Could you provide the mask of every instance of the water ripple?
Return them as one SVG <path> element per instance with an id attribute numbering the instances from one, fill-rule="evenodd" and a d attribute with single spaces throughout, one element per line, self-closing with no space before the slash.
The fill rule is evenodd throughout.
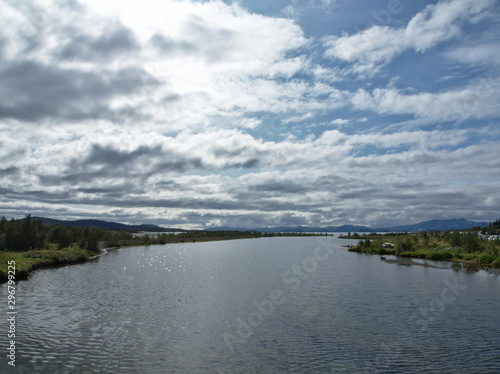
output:
<path id="1" fill-rule="evenodd" d="M 271 238 L 272 239 L 127 248 L 107 254 L 90 263 L 37 272 L 27 281 L 19 283 L 19 294 L 24 306 L 18 327 L 19 360 L 33 373 L 222 373 L 425 373 L 500 372 L 500 279 L 458 271 L 427 268 L 390 266 L 371 256 L 361 256 L 341 250 L 340 243 L 331 257 L 317 264 L 317 268 L 302 278 L 292 272 L 315 253 L 316 239 Z M 274 290 L 283 292 L 286 301 L 263 312 L 257 305 L 267 305 Z M 441 297 L 447 284 L 463 286 L 461 291 L 453 290 L 453 302 L 443 303 Z M 3 286 L 2 297 L 7 294 Z"/>

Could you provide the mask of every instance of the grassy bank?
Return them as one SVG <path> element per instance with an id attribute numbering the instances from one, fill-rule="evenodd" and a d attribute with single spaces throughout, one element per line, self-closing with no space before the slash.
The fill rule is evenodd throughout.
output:
<path id="1" fill-rule="evenodd" d="M 384 255 L 396 255 L 400 257 L 411 258 L 417 258 L 431 260 L 459 260 L 472 261 L 479 265 L 485 265 L 500 268 L 500 241 L 496 240 L 491 241 L 483 239 L 479 236 L 477 231 L 469 231 L 460 232 L 456 231 L 450 232 L 436 232 L 385 234 L 381 235 L 374 234 L 364 235 L 352 235 L 342 237 L 348 239 L 358 239 L 357 245 L 350 247 L 349 251 L 362 253 Z"/>
<path id="2" fill-rule="evenodd" d="M 0 252 L 0 282 L 5 282 L 7 279 L 7 266 L 8 262 L 14 260 L 15 262 L 16 273 L 15 278 L 16 280 L 25 279 L 29 276 L 30 272 L 36 269 L 62 264 L 82 262 L 87 260 L 95 254 L 87 251 L 75 245 L 62 249 L 53 248 L 33 250 L 21 252 Z"/>

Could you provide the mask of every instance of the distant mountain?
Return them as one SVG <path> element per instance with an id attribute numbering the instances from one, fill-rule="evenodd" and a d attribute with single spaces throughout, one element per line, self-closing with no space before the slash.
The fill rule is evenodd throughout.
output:
<path id="1" fill-rule="evenodd" d="M 322 232 L 346 232 L 350 231 L 355 232 L 369 232 L 373 230 L 365 226 L 347 225 L 341 226 L 315 227 L 298 226 L 294 227 L 285 226 L 285 227 L 258 228 L 248 229 L 244 229 L 225 226 L 215 227 L 205 229 L 205 231 L 246 231 L 267 232 L 271 233 L 280 232 L 305 232 L 309 233 Z"/>
<path id="2" fill-rule="evenodd" d="M 203 231 L 244 231 L 242 232 L 251 231 L 259 231 L 257 230 L 247 229 L 237 228 L 226 226 L 218 226 L 216 227 L 212 227 L 204 229 Z"/>
<path id="3" fill-rule="evenodd" d="M 355 232 L 370 232 L 374 230 L 370 228 L 365 226 L 353 225 L 343 225 L 341 226 L 331 226 L 327 227 L 327 231 L 332 232 L 350 232 L 348 231 Z M 318 232 L 323 232 L 326 230 L 324 230 L 320 228 L 319 227 Z"/>
<path id="4" fill-rule="evenodd" d="M 341 225 L 343 226 L 338 226 L 316 227 L 308 227 L 300 226 L 296 228 L 289 230 L 280 230 L 286 232 L 286 231 L 297 232 L 294 230 L 300 229 L 299 233 L 300 232 L 350 232 L 348 231 L 357 232 L 369 232 L 373 230 L 369 227 L 357 225 Z"/>
<path id="5" fill-rule="evenodd" d="M 389 231 L 402 232 L 409 231 L 407 232 L 428 231 L 439 231 L 462 230 L 469 229 L 475 227 L 484 227 L 490 224 L 487 222 L 481 222 L 469 221 L 463 218 L 459 219 L 437 220 L 433 220 L 422 222 L 417 224 L 409 225 L 395 226 L 387 228 L 378 228 L 374 231 Z"/>
<path id="6" fill-rule="evenodd" d="M 300 226 L 292 227 L 287 226 L 283 227 L 260 228 L 246 229 L 237 228 L 224 226 L 205 229 L 205 231 L 246 231 L 267 232 L 271 233 L 280 232 L 305 232 L 309 233 L 322 232 L 350 232 L 348 231 L 357 232 L 369 232 L 374 230 L 366 226 L 350 225 L 344 225 L 342 226 L 313 227 Z"/>
<path id="7" fill-rule="evenodd" d="M 165 228 L 150 224 L 133 225 L 129 225 L 125 224 L 92 219 L 82 220 L 69 221 L 59 220 L 49 218 L 41 217 L 32 217 L 35 218 L 41 219 L 42 224 L 68 226 L 78 227 L 82 228 L 86 227 L 91 228 L 110 229 L 115 230 L 149 231 L 162 232 L 186 231 L 185 230 L 174 228 Z"/>
<path id="8" fill-rule="evenodd" d="M 214 227 L 205 229 L 204 231 L 245 231 L 268 232 L 337 232 L 345 233 L 352 232 L 403 232 L 436 231 L 463 230 L 475 227 L 487 227 L 490 222 L 478 222 L 462 219 L 434 220 L 426 221 L 416 224 L 374 228 L 358 225 L 349 225 L 318 227 L 295 226 L 243 229 L 226 226 Z M 43 224 L 55 224 L 63 226 L 70 226 L 122 230 L 145 231 L 167 232 L 182 231 L 186 230 L 175 228 L 164 228 L 152 224 L 130 225 L 119 223 L 92 219 L 69 221 L 59 220 L 42 217 L 32 217 L 41 219 Z"/>
<path id="9" fill-rule="evenodd" d="M 242 229 L 230 227 L 214 227 L 205 230 L 207 231 L 218 231 L 222 230 L 227 231 L 246 231 L 269 232 L 356 232 L 407 232 L 430 231 L 438 231 L 463 230 L 479 226 L 484 227 L 490 224 L 487 222 L 481 222 L 469 221 L 465 219 L 450 219 L 448 220 L 432 220 L 410 225 L 406 225 L 387 227 L 371 228 L 366 226 L 354 225 L 331 226 L 323 227 L 307 227 L 303 226 L 289 227 L 256 228 L 254 229 Z"/>

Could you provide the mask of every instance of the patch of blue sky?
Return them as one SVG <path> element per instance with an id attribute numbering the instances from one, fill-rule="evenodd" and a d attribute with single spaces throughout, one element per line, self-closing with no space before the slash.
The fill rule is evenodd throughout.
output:
<path id="1" fill-rule="evenodd" d="M 404 145 L 406 146 L 390 147 L 384 147 L 380 145 L 372 144 L 355 144 L 351 150 L 351 154 L 356 157 L 377 156 L 381 156 L 392 153 L 401 153 L 410 150 L 412 146 Z"/>

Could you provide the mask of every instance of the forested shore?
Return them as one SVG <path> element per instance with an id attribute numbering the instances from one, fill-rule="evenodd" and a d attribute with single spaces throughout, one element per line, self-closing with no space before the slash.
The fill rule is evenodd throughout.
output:
<path id="1" fill-rule="evenodd" d="M 382 255 L 395 255 L 400 257 L 417 258 L 432 260 L 461 260 L 473 262 L 477 264 L 500 268 L 500 220 L 496 220 L 488 227 L 465 230 L 421 232 L 417 233 L 389 233 L 383 234 L 377 233 L 363 234 L 353 233 L 340 238 L 359 240 L 357 245 L 349 246 L 348 251 Z"/>

